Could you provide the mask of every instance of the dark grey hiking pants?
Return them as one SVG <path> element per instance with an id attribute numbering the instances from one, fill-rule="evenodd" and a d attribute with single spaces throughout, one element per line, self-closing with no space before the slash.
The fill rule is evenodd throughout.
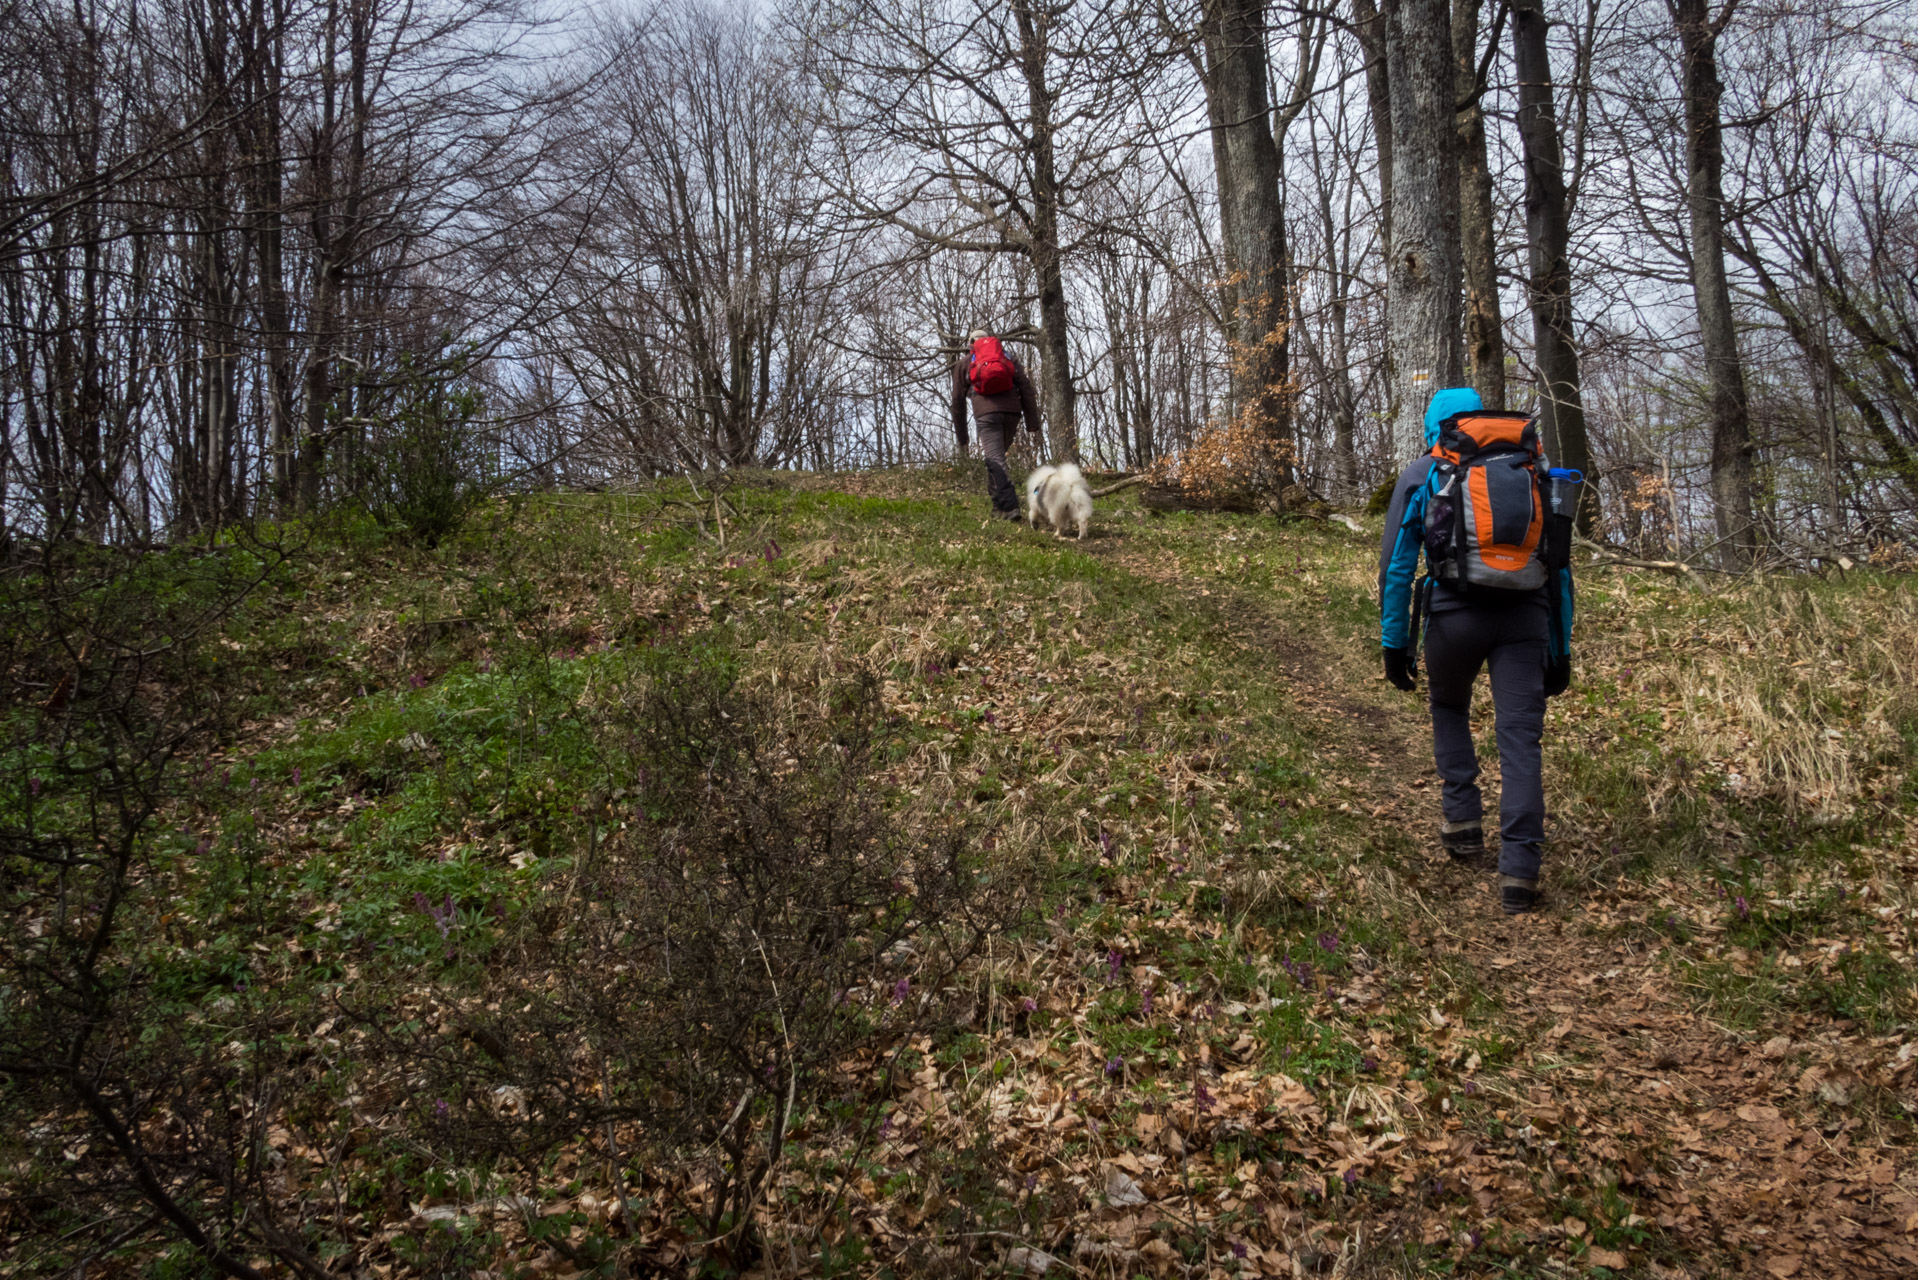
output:
<path id="1" fill-rule="evenodd" d="M 1469 709 L 1473 684 L 1481 666 L 1489 666 L 1500 767 L 1500 874 L 1537 879 L 1545 813 L 1542 783 L 1541 742 L 1546 699 L 1543 685 L 1548 613 L 1542 600 L 1508 607 L 1466 607 L 1429 616 L 1424 652 L 1429 684 L 1436 766 L 1442 780 L 1442 808 L 1447 823 L 1483 819 L 1483 802 L 1477 782 L 1480 771 L 1472 738 Z"/>
<path id="2" fill-rule="evenodd" d="M 1020 418 L 1018 412 L 980 414 L 976 420 L 977 433 L 981 451 L 988 473 L 988 488 L 995 514 L 1016 514 L 1019 509 L 1019 499 L 1006 468 L 1006 453 L 1013 440 Z"/>

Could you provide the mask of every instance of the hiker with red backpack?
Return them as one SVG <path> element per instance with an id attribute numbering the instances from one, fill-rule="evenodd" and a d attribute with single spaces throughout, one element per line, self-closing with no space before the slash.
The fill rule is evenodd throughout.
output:
<path id="1" fill-rule="evenodd" d="M 983 330 L 972 330 L 969 349 L 955 365 L 950 409 L 961 457 L 968 455 L 967 414 L 968 404 L 976 422 L 980 446 L 988 474 L 988 486 L 994 517 L 1016 522 L 1021 519 L 1018 496 L 1006 469 L 1006 451 L 1012 445 L 1019 417 L 1023 415 L 1027 431 L 1035 435 L 1041 430 L 1038 403 L 1029 379 L 998 338 Z"/>
<path id="2" fill-rule="evenodd" d="M 1498 885 L 1503 912 L 1524 914 L 1536 908 L 1544 822 L 1541 745 L 1546 700 L 1569 687 L 1573 599 L 1569 555 L 1577 473 L 1548 469 L 1533 421 L 1523 414 L 1485 410 L 1475 389 L 1453 387 L 1435 393 L 1424 417 L 1427 452 L 1406 467 L 1395 484 L 1383 534 L 1380 566 L 1381 634 L 1385 675 L 1400 690 L 1415 690 L 1420 621 L 1426 624 L 1425 652 L 1436 764 L 1442 783 L 1441 842 L 1452 859 L 1469 865 L 1485 858 L 1478 764 L 1470 726 L 1470 694 L 1480 666 L 1489 667 L 1501 777 Z M 1413 581 L 1423 551 L 1427 573 Z"/>

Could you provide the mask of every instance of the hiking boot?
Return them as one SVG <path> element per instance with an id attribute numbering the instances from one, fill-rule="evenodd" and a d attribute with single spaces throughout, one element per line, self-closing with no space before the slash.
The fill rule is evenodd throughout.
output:
<path id="1" fill-rule="evenodd" d="M 1440 835 L 1441 842 L 1449 857 L 1455 862 L 1466 864 L 1478 863 L 1486 856 L 1486 851 L 1481 820 L 1470 820 L 1453 823 L 1449 822 L 1442 824 Z"/>
<path id="2" fill-rule="evenodd" d="M 993 513 L 994 518 L 1015 524 L 1023 523 L 1024 518 L 1023 513 L 1016 509 L 1008 511 L 996 509 Z"/>
<path id="3" fill-rule="evenodd" d="M 1536 879 L 1522 879 L 1514 876 L 1500 875 L 1498 881 L 1502 909 L 1505 915 L 1527 914 L 1533 912 L 1543 900 Z"/>

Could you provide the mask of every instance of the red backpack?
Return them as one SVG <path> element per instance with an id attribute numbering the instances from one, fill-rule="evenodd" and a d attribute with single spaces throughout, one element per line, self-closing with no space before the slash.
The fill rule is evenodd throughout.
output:
<path id="1" fill-rule="evenodd" d="M 973 392 L 982 395 L 997 395 L 1014 389 L 1014 364 L 1005 351 L 999 337 L 987 336 L 976 340 L 972 346 L 971 363 L 968 375 Z"/>

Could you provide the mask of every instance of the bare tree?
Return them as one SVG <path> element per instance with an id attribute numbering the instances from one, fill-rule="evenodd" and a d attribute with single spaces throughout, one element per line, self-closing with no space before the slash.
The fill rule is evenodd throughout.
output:
<path id="1" fill-rule="evenodd" d="M 1473 384 L 1488 407 L 1505 407 L 1505 354 L 1496 258 L 1492 174 L 1488 164 L 1483 102 L 1487 78 L 1500 38 L 1500 29 L 1510 7 L 1508 0 L 1501 0 L 1481 56 L 1478 37 L 1482 0 L 1453 0 L 1452 35 L 1458 102 L 1458 157 L 1460 190 L 1462 275 L 1464 283 L 1465 350 Z"/>
<path id="2" fill-rule="evenodd" d="M 1568 200 L 1553 92 L 1553 79 L 1547 45 L 1547 23 L 1542 0 L 1512 0 L 1512 21 L 1519 104 L 1518 125 L 1523 147 L 1529 258 L 1528 294 L 1533 320 L 1535 359 L 1539 383 L 1541 432 L 1549 457 L 1559 465 L 1583 472 L 1587 483 L 1580 489 L 1579 529 L 1589 536 L 1598 523 L 1598 478 L 1586 437 L 1572 314 Z"/>
<path id="3" fill-rule="evenodd" d="M 1397 393 L 1395 450 L 1401 461 L 1422 449 L 1424 406 L 1436 388 L 1459 385 L 1464 379 L 1460 260 L 1459 180 L 1456 158 L 1455 83 L 1448 3 L 1443 0 L 1388 0 L 1384 9 L 1392 123 L 1392 226 L 1388 275 L 1393 374 Z"/>
<path id="4" fill-rule="evenodd" d="M 1722 124 L 1719 107 L 1724 90 L 1717 70 L 1717 43 L 1737 12 L 1738 0 L 1727 0 L 1714 16 L 1706 0 L 1671 0 L 1673 21 L 1682 51 L 1682 87 L 1686 126 L 1691 275 L 1709 387 L 1712 497 L 1722 560 L 1732 568 L 1749 565 L 1758 544 L 1754 508 L 1756 468 L 1744 374 L 1725 263 Z"/>

